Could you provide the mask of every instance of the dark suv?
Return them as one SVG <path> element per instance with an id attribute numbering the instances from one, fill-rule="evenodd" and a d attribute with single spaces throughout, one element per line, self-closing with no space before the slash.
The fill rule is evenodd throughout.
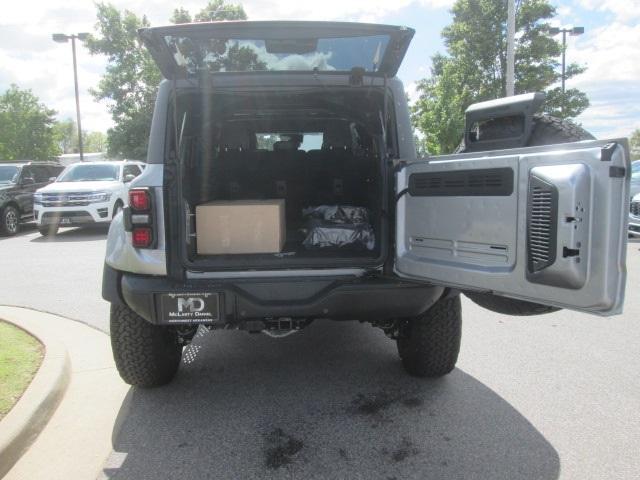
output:
<path id="1" fill-rule="evenodd" d="M 0 163 L 0 235 L 15 235 L 19 230 L 21 222 L 34 220 L 33 197 L 36 190 L 52 182 L 62 171 L 64 167 L 56 162 L 18 162 L 14 163 Z"/>
<path id="2" fill-rule="evenodd" d="M 141 29 L 140 35 L 166 78 L 159 87 L 150 136 L 147 169 L 131 183 L 128 206 L 110 223 L 102 294 L 111 304 L 111 340 L 117 367 L 125 382 L 150 387 L 170 381 L 180 365 L 182 350 L 200 326 L 282 336 L 298 332 L 316 319 L 366 321 L 383 330 L 397 345 L 404 369 L 412 375 L 434 377 L 448 374 L 456 364 L 461 341 L 461 292 L 490 311 L 527 316 L 566 308 L 603 315 L 620 313 L 624 299 L 627 214 L 629 206 L 629 151 L 626 139 L 598 141 L 575 125 L 535 114 L 545 97 L 537 92 L 470 105 L 460 154 L 421 158 L 416 153 L 405 89 L 396 74 L 414 33 L 410 28 L 381 25 L 327 22 L 222 22 Z"/>

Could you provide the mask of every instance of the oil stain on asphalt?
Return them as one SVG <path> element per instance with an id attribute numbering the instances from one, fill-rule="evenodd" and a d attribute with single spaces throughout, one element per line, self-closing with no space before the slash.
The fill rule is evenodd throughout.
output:
<path id="1" fill-rule="evenodd" d="M 268 469 L 276 469 L 289 464 L 294 460 L 294 456 L 302 449 L 304 445 L 303 441 L 285 433 L 281 428 L 276 428 L 264 437 L 266 445 L 265 452 L 265 463 Z"/>

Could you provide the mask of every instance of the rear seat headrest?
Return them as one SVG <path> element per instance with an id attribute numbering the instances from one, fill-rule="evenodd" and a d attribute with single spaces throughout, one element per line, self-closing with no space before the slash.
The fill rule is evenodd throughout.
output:
<path id="1" fill-rule="evenodd" d="M 273 144 L 273 150 L 276 151 L 290 151 L 294 150 L 294 144 L 289 141 L 278 141 Z"/>
<path id="2" fill-rule="evenodd" d="M 253 147 L 254 139 L 251 132 L 242 128 L 234 128 L 223 131 L 220 140 L 223 150 L 249 150 Z"/>
<path id="3" fill-rule="evenodd" d="M 350 150 L 352 147 L 352 136 L 348 124 L 340 123 L 335 124 L 329 124 L 323 133 L 323 137 L 322 150 L 334 150 L 338 149 L 343 150 Z"/>

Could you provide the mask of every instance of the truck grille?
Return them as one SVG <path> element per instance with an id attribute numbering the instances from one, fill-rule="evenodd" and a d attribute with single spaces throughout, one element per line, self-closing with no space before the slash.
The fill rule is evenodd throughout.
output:
<path id="1" fill-rule="evenodd" d="M 91 193 L 83 192 L 71 192 L 69 193 L 42 193 L 42 205 L 45 207 L 55 207 L 78 206 L 85 206 L 89 205 L 88 198 Z"/>
<path id="2" fill-rule="evenodd" d="M 630 208 L 630 212 L 633 216 L 640 217 L 640 201 L 634 201 L 633 203 L 632 201 Z"/>
<path id="3" fill-rule="evenodd" d="M 539 271 L 555 262 L 556 254 L 557 190 L 551 185 L 535 177 L 531 177 L 529 191 L 527 227 L 527 243 L 528 265 L 530 273 Z"/>

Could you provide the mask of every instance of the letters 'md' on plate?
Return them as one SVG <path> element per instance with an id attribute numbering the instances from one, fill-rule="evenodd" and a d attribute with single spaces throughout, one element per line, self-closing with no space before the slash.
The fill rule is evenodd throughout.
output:
<path id="1" fill-rule="evenodd" d="M 459 196 L 509 196 L 513 193 L 514 175 L 513 169 L 509 167 L 501 168 L 477 169 L 414 173 L 409 176 L 409 195 L 418 197 Z"/>
<path id="2" fill-rule="evenodd" d="M 184 293 L 168 293 L 160 294 L 160 309 L 161 317 L 164 322 L 171 323 L 212 322 L 220 319 L 220 294 L 212 292 L 197 293 L 195 292 L 186 292 Z"/>

